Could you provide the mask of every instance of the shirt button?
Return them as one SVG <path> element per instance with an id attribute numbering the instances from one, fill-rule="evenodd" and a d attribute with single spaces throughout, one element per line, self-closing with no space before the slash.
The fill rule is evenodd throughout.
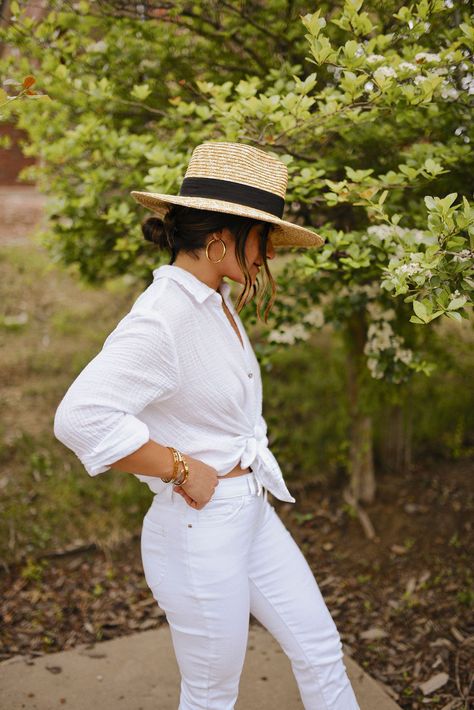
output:
<path id="1" fill-rule="evenodd" d="M 248 375 L 249 378 L 252 378 L 253 376 L 253 372 L 249 372 Z"/>

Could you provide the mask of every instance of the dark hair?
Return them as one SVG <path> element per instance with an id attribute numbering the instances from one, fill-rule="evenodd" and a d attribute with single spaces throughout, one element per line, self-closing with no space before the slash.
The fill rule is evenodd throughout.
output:
<path id="1" fill-rule="evenodd" d="M 238 215 L 194 208 L 181 205 L 172 205 L 163 217 L 148 217 L 141 225 L 144 238 L 171 253 L 170 264 L 174 262 L 180 249 L 198 258 L 197 251 L 206 248 L 206 238 L 209 234 L 227 228 L 234 236 L 236 257 L 244 275 L 245 283 L 236 305 L 237 313 L 245 304 L 252 290 L 251 299 L 259 292 L 260 296 L 257 306 L 257 317 L 261 320 L 261 306 L 269 287 L 271 292 L 264 314 L 264 321 L 267 322 L 268 314 L 275 299 L 276 287 L 268 266 L 266 253 L 268 236 L 273 224 L 266 222 Z M 260 241 L 260 250 L 266 278 L 262 288 L 257 280 L 251 287 L 251 277 L 245 262 L 245 245 L 251 228 L 257 224 L 263 224 Z"/>

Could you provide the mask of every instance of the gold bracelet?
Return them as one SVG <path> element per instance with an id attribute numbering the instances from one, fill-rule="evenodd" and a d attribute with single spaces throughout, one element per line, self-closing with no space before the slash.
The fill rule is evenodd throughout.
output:
<path id="1" fill-rule="evenodd" d="M 171 451 L 173 458 L 173 469 L 172 474 L 170 478 L 166 478 L 160 477 L 163 482 L 168 483 L 174 482 L 176 477 L 177 469 L 177 458 L 175 452 L 176 450 L 172 447 L 168 446 L 165 448 L 167 448 Z"/>
<path id="2" fill-rule="evenodd" d="M 180 480 L 176 480 L 176 484 L 178 485 L 182 485 L 187 481 L 189 474 L 189 468 L 187 463 L 183 458 L 181 462 L 183 464 L 184 470 L 184 476 Z"/>
<path id="3" fill-rule="evenodd" d="M 168 483 L 176 483 L 179 485 L 185 483 L 189 474 L 189 470 L 187 462 L 183 458 L 182 453 L 173 447 L 167 446 L 167 447 L 171 452 L 173 456 L 173 471 L 171 477 L 167 479 L 160 477 L 163 482 Z M 184 477 L 179 480 L 181 472 L 179 470 L 181 463 L 184 468 Z"/>

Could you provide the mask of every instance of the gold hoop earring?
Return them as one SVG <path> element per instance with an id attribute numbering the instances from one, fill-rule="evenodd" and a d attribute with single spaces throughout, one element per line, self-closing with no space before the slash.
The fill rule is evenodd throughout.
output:
<path id="1" fill-rule="evenodd" d="M 217 238 L 213 237 L 213 239 L 209 241 L 206 247 L 206 256 L 208 260 L 212 263 L 217 263 L 221 262 L 224 258 L 226 253 L 226 245 L 224 241 L 220 238 Z M 220 259 L 216 260 L 212 260 L 209 256 L 209 248 L 212 243 L 218 241 L 222 242 L 223 248 L 223 253 Z"/>

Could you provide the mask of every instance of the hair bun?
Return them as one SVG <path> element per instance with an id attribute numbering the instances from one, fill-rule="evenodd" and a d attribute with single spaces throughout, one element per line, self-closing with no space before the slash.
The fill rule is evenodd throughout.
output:
<path id="1" fill-rule="evenodd" d="M 167 231 L 169 234 L 169 227 L 166 225 L 164 220 L 158 217 L 149 217 L 142 223 L 141 227 L 144 238 L 149 241 L 156 244 L 161 249 L 169 248 L 170 244 L 167 235 Z"/>

